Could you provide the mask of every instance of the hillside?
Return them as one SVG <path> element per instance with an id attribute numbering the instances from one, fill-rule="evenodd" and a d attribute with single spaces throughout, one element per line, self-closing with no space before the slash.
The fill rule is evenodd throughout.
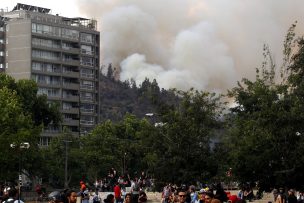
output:
<path id="1" fill-rule="evenodd" d="M 161 91 L 156 81 L 151 82 L 147 79 L 141 84 L 137 87 L 134 81 L 129 81 L 123 82 L 116 80 L 112 77 L 106 76 L 101 74 L 100 79 L 100 108 L 101 122 L 109 119 L 113 121 L 118 121 L 122 119 L 126 113 L 130 113 L 135 115 L 140 118 L 144 117 L 146 113 L 154 113 L 159 112 L 164 105 L 170 106 L 171 105 L 175 105 L 177 102 L 177 98 L 171 90 L 168 91 L 163 89 Z"/>

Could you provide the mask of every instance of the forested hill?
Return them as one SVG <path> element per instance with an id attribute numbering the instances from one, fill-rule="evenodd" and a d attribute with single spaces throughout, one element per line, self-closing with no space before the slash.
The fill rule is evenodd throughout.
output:
<path id="1" fill-rule="evenodd" d="M 152 82 L 147 79 L 137 86 L 134 80 L 122 82 L 114 79 L 113 75 L 108 73 L 107 75 L 100 75 L 100 117 L 102 122 L 108 119 L 115 122 L 121 120 L 127 112 L 135 115 L 140 118 L 142 118 L 148 113 L 158 113 L 167 109 L 176 104 L 178 100 L 173 91 L 174 90 L 168 90 L 160 89 L 155 79 Z"/>

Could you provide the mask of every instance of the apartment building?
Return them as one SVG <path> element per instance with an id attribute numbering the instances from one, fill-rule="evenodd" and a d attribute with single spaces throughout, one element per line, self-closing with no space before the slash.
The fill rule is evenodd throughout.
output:
<path id="1" fill-rule="evenodd" d="M 99 121 L 99 91 L 100 43 L 100 34 L 97 30 L 97 21 L 95 20 L 77 17 L 78 18 L 69 18 L 51 14 L 50 9 L 18 3 L 12 11 L 8 11 L 0 10 L 0 71 L 4 71 L 16 79 L 32 79 L 38 83 L 38 94 L 46 94 L 49 102 L 56 102 L 60 104 L 63 120 L 62 125 L 58 127 L 51 126 L 45 130 L 41 137 L 41 145 L 47 145 L 53 136 L 59 135 L 65 129 L 76 136 L 84 135 L 91 131 Z"/>

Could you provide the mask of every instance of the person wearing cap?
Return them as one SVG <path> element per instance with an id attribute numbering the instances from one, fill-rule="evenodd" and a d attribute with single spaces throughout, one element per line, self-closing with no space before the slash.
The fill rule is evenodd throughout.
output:
<path id="1" fill-rule="evenodd" d="M 48 196 L 48 201 L 49 199 L 48 203 L 64 203 L 64 197 L 61 192 L 57 191 L 55 191 L 51 192 Z"/>
<path id="2" fill-rule="evenodd" d="M 201 189 L 199 192 L 198 199 L 198 203 L 204 203 L 205 201 L 205 196 L 206 192 L 205 189 Z"/>

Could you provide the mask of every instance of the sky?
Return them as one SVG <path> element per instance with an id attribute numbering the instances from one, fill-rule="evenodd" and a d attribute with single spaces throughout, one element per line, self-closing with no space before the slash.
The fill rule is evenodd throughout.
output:
<path id="1" fill-rule="evenodd" d="M 132 78 L 139 84 L 147 77 L 151 80 L 156 79 L 162 88 L 174 88 L 186 90 L 192 87 L 197 89 L 225 93 L 227 89 L 234 87 L 243 78 L 255 79 L 255 69 L 261 66 L 263 58 L 263 45 L 267 44 L 270 48 L 272 55 L 279 68 L 281 63 L 284 38 L 288 29 L 294 22 L 298 21 L 296 30 L 298 35 L 302 35 L 304 28 L 304 0 L 298 0 L 193 0 L 59 0 L 30 0 L 19 1 L 11 0 L 1 0 L 1 7 L 11 10 L 17 2 L 44 7 L 52 9 L 52 13 L 70 17 L 81 16 L 98 20 L 98 29 L 101 33 L 101 63 L 105 65 L 112 63 L 120 72 L 119 76 L 122 81 Z"/>

